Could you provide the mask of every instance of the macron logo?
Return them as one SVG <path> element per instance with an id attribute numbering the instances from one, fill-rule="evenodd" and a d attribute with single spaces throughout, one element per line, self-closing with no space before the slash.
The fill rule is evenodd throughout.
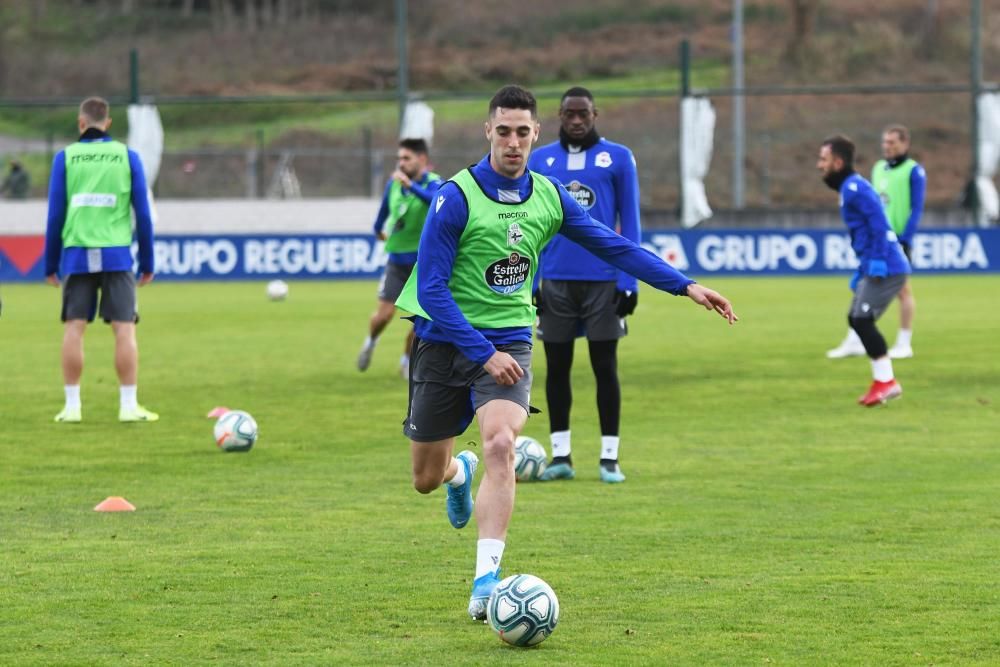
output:
<path id="1" fill-rule="evenodd" d="M 442 206 L 446 198 L 442 195 L 437 198 L 435 209 L 435 212 L 438 212 Z"/>

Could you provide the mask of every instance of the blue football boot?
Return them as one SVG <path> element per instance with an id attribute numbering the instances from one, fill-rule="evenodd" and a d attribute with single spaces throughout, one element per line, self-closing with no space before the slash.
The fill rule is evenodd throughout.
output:
<path id="1" fill-rule="evenodd" d="M 575 471 L 570 463 L 550 463 L 539 477 L 539 481 L 567 480 L 571 480 L 575 478 Z"/>
<path id="2" fill-rule="evenodd" d="M 470 599 L 468 607 L 468 612 L 471 618 L 477 621 L 485 621 L 487 616 L 487 605 L 490 595 L 500 582 L 500 567 L 496 571 L 488 573 L 474 580 Z"/>
<path id="3" fill-rule="evenodd" d="M 602 461 L 599 467 L 600 471 L 600 478 L 602 482 L 609 483 L 620 483 L 625 481 L 626 477 L 621 471 L 618 462 L 608 463 Z"/>
<path id="4" fill-rule="evenodd" d="M 471 517 L 474 504 L 472 496 L 472 483 L 478 464 L 478 458 L 472 451 L 464 450 L 455 457 L 465 470 L 465 482 L 459 487 L 447 485 L 447 492 L 446 507 L 449 520 L 454 527 L 458 529 L 463 528 L 468 522 Z"/>

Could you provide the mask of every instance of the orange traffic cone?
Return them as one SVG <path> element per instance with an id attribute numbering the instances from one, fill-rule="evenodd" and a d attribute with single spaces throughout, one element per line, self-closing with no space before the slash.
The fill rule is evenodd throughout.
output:
<path id="1" fill-rule="evenodd" d="M 94 508 L 95 511 L 102 512 L 111 512 L 132 511 L 136 510 L 135 506 L 122 497 L 113 496 L 107 498 L 96 506 Z"/>

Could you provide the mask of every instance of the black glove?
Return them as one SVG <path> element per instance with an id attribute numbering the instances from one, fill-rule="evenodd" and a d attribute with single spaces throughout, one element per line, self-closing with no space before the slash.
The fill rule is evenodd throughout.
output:
<path id="1" fill-rule="evenodd" d="M 619 318 L 623 318 L 634 313 L 638 300 L 638 295 L 636 291 L 616 291 L 616 303 L 615 310 L 616 314 Z"/>
<path id="2" fill-rule="evenodd" d="M 532 304 L 536 309 L 536 314 L 540 315 L 543 311 L 543 304 L 541 290 L 539 289 L 532 293 Z"/>

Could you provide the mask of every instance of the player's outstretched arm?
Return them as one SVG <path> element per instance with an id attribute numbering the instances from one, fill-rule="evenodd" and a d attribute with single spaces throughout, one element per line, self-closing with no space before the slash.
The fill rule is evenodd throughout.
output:
<path id="1" fill-rule="evenodd" d="M 732 325 L 740 319 L 734 312 L 731 304 L 724 296 L 713 290 L 697 283 L 693 283 L 687 286 L 687 296 L 696 303 L 703 306 L 708 310 L 715 310 Z"/>

